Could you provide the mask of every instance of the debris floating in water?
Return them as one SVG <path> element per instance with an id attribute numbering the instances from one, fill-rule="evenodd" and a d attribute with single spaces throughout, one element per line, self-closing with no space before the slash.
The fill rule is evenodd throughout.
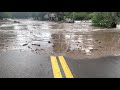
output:
<path id="1" fill-rule="evenodd" d="M 23 44 L 23 46 L 29 45 L 27 44 Z"/>
<path id="2" fill-rule="evenodd" d="M 51 43 L 49 40 L 48 43 Z"/>
<path id="3" fill-rule="evenodd" d="M 33 44 L 31 45 L 40 46 L 39 44 L 38 44 Z"/>

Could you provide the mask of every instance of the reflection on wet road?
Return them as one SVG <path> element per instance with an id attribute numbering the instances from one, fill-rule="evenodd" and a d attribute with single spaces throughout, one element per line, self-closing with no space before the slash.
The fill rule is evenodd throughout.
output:
<path id="1" fill-rule="evenodd" d="M 60 23 L 45 21 L 37 21 L 29 19 L 14 19 L 19 22 L 16 23 L 12 21 L 14 21 L 15 20 L 11 20 L 3 23 L 0 23 L 0 50 L 3 51 L 12 50 L 29 51 L 38 54 L 48 56 L 54 55 L 56 56 L 61 55 L 72 58 L 76 59 L 91 58 L 95 58 L 107 56 L 119 56 L 120 54 L 120 34 L 119 29 L 109 29 L 103 30 L 92 27 L 90 22 L 83 22 L 71 24 L 72 23 Z"/>

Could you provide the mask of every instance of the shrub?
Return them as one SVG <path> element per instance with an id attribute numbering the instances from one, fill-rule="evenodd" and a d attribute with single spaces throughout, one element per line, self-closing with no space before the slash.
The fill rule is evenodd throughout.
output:
<path id="1" fill-rule="evenodd" d="M 65 12 L 65 14 L 64 14 L 66 18 L 71 18 L 75 20 L 86 20 L 91 19 L 91 16 L 88 14 L 92 14 L 89 12 Z"/>
<path id="2" fill-rule="evenodd" d="M 74 13 L 74 19 L 77 20 L 86 20 L 90 19 L 89 14 L 88 12 L 78 12 Z"/>
<path id="3" fill-rule="evenodd" d="M 117 24 L 119 19 L 116 14 L 115 12 L 95 12 L 97 13 L 93 13 L 92 17 L 93 15 L 92 20 L 94 26 L 109 28 L 113 28 L 116 27 L 116 23 Z"/>

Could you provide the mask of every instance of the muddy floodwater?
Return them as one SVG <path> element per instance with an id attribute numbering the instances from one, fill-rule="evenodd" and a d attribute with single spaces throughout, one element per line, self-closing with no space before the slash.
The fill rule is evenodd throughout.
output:
<path id="1" fill-rule="evenodd" d="M 9 50 L 16 50 L 32 52 L 37 54 L 50 56 L 53 55 L 64 55 L 64 56 L 76 59 L 92 58 L 96 58 L 108 56 L 119 56 L 120 54 L 120 30 L 119 28 L 111 29 L 102 29 L 96 28 L 91 26 L 91 22 L 89 21 L 84 21 L 72 23 L 62 23 L 46 21 L 38 21 L 30 19 L 9 19 L 9 21 L 0 22 L 0 52 L 5 52 Z"/>

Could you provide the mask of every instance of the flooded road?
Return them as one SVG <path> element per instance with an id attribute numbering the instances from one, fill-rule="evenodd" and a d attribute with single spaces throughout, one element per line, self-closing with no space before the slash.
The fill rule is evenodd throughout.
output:
<path id="1" fill-rule="evenodd" d="M 77 22 L 73 24 L 71 23 L 61 23 L 46 21 L 38 21 L 30 19 L 10 19 L 10 21 L 0 22 L 0 52 L 5 52 L 11 50 L 16 50 L 32 52 L 38 54 L 47 56 L 56 55 L 63 55 L 70 58 L 77 59 L 82 59 L 87 58 L 91 59 L 92 58 L 96 58 L 108 56 L 119 56 L 120 54 L 120 30 L 116 28 L 117 29 L 99 29 L 91 26 L 91 22 L 84 22 L 86 21 L 81 22 Z"/>

